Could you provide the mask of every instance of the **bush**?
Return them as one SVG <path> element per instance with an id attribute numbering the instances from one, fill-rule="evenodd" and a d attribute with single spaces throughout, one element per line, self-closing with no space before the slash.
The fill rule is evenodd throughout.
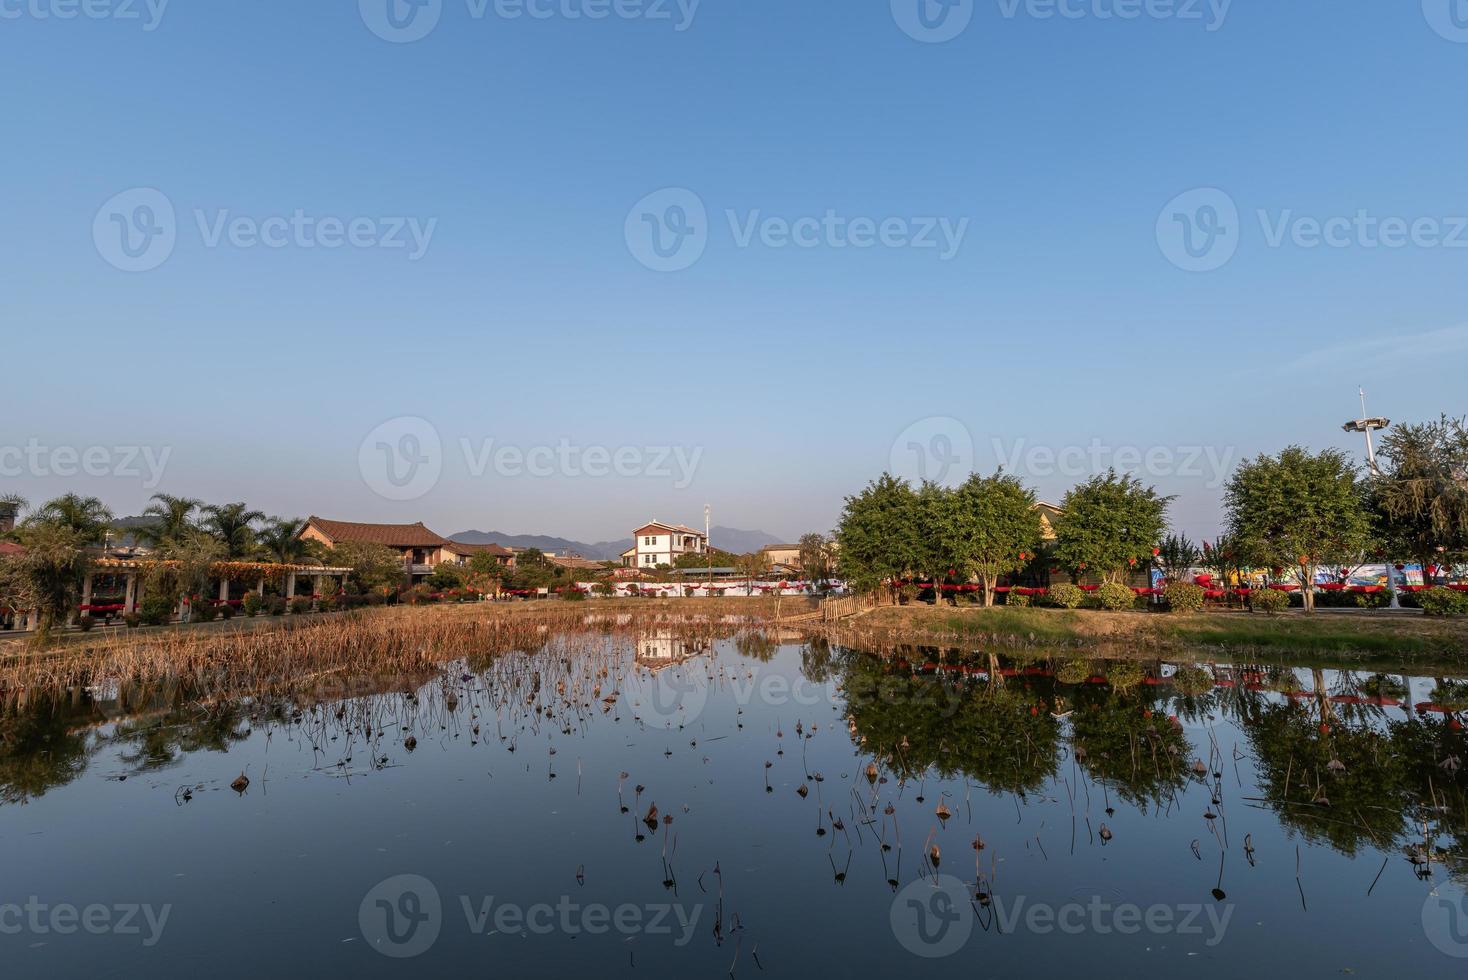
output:
<path id="1" fill-rule="evenodd" d="M 277 596 L 271 596 L 266 601 L 266 610 L 269 615 L 274 616 L 283 616 L 287 610 L 287 602 L 283 597 Z"/>
<path id="2" fill-rule="evenodd" d="M 264 597 L 254 592 L 249 592 L 245 596 L 242 602 L 242 612 L 248 616 L 258 616 L 265 607 Z"/>
<path id="3" fill-rule="evenodd" d="M 218 614 L 217 608 L 207 600 L 191 602 L 191 614 L 190 618 L 192 622 L 208 623 L 214 621 Z"/>
<path id="4" fill-rule="evenodd" d="M 84 632 L 88 632 L 93 629 L 96 623 L 95 619 L 90 614 L 84 614 L 77 619 L 76 624 L 80 631 Z"/>
<path id="5" fill-rule="evenodd" d="M 1135 606 L 1136 594 L 1131 588 L 1118 583 L 1106 583 L 1099 588 L 1096 594 L 1103 608 L 1112 611 L 1131 610 Z"/>
<path id="6" fill-rule="evenodd" d="M 174 609 L 174 602 L 161 596 L 152 595 L 144 597 L 139 607 L 138 613 L 143 624 L 148 625 L 164 625 L 172 621 Z"/>
<path id="7" fill-rule="evenodd" d="M 218 607 L 218 612 L 221 619 L 228 620 L 233 618 L 236 611 L 233 605 L 227 603 Z"/>
<path id="8" fill-rule="evenodd" d="M 1105 676 L 1109 685 L 1115 690 L 1128 690 L 1143 682 L 1145 675 L 1145 670 L 1142 664 L 1128 660 L 1108 663 Z"/>
<path id="9" fill-rule="evenodd" d="M 1031 596 L 1011 591 L 1005 595 L 1004 605 L 1017 608 L 1030 607 L 1032 604 Z"/>
<path id="10" fill-rule="evenodd" d="M 1084 602 L 1087 596 L 1086 592 L 1074 584 L 1062 584 L 1049 588 L 1047 596 L 1052 604 L 1068 609 L 1075 609 L 1080 607 Z"/>
<path id="11" fill-rule="evenodd" d="M 289 610 L 292 615 L 302 615 L 310 612 L 312 605 L 312 599 L 304 597 L 297 597 L 289 600 Z"/>
<path id="12" fill-rule="evenodd" d="M 323 612 L 331 612 L 337 610 L 339 603 L 339 599 L 335 596 L 323 596 L 319 601 L 319 609 Z"/>
<path id="13" fill-rule="evenodd" d="M 1196 584 L 1179 582 L 1170 584 L 1164 588 L 1164 596 L 1172 613 L 1198 612 L 1203 609 L 1205 600 L 1205 590 Z"/>
<path id="14" fill-rule="evenodd" d="M 565 601 L 584 601 L 586 597 L 586 593 L 580 589 L 574 588 L 568 588 L 561 593 L 561 598 Z"/>
<path id="15" fill-rule="evenodd" d="M 1468 594 L 1443 587 L 1437 587 L 1416 593 L 1417 602 L 1428 616 L 1453 616 L 1468 615 Z"/>
<path id="16" fill-rule="evenodd" d="M 1275 615 L 1287 608 L 1290 604 L 1290 596 L 1286 592 L 1271 588 L 1251 590 L 1249 597 L 1249 605 L 1252 611 Z"/>
<path id="17" fill-rule="evenodd" d="M 139 628 L 142 624 L 142 617 L 136 612 L 124 614 L 122 618 L 127 628 L 132 629 Z"/>
<path id="18" fill-rule="evenodd" d="M 1092 674 L 1091 664 L 1084 658 L 1072 658 L 1061 665 L 1056 674 L 1057 680 L 1062 684 L 1074 686 L 1084 684 Z"/>
<path id="19" fill-rule="evenodd" d="M 608 582 L 598 582 L 593 585 L 592 589 L 595 594 L 602 597 L 609 597 L 615 594 L 615 586 Z"/>

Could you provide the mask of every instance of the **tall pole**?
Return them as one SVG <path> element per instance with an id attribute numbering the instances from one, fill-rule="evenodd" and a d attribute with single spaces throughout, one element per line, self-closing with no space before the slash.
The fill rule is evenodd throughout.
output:
<path id="1" fill-rule="evenodd" d="M 1373 473 L 1379 472 L 1376 461 L 1372 437 L 1372 426 L 1364 426 L 1368 461 L 1370 468 Z M 1362 410 L 1362 418 L 1367 419 L 1366 403 L 1363 386 L 1358 389 Z"/>
<path id="2" fill-rule="evenodd" d="M 712 580 L 712 576 L 711 539 L 710 541 L 711 527 L 710 523 L 711 517 L 711 509 L 710 505 L 706 504 L 704 509 L 705 523 L 705 550 L 708 581 L 711 593 Z"/>

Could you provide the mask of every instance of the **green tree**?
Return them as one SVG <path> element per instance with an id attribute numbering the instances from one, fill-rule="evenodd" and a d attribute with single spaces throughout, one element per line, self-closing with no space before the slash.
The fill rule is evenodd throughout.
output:
<path id="1" fill-rule="evenodd" d="M 231 559 L 247 556 L 255 547 L 256 533 L 255 525 L 265 520 L 265 515 L 262 511 L 248 509 L 246 504 L 238 502 L 222 505 L 207 505 L 202 509 L 204 517 L 199 526 L 223 543 Z"/>
<path id="2" fill-rule="evenodd" d="M 39 612 L 34 642 L 39 646 L 48 644 L 57 625 L 64 626 L 79 602 L 84 578 L 92 564 L 87 553 L 88 533 L 59 520 L 51 521 L 28 521 L 17 530 L 16 536 L 25 551 L 21 554 L 0 560 L 0 605 L 22 610 L 33 609 Z"/>
<path id="3" fill-rule="evenodd" d="M 801 536 L 798 542 L 799 560 L 806 580 L 817 585 L 823 585 L 831 578 L 831 544 L 823 534 L 812 532 Z"/>
<path id="4" fill-rule="evenodd" d="M 143 517 L 150 519 L 148 523 L 135 528 L 134 533 L 143 543 L 152 548 L 159 548 L 167 541 L 181 538 L 194 527 L 193 516 L 202 506 L 202 502 L 196 499 L 159 493 L 152 496 L 150 505 L 143 511 Z"/>
<path id="5" fill-rule="evenodd" d="M 1188 575 L 1191 569 L 1199 564 L 1202 559 L 1202 553 L 1194 543 L 1184 534 L 1169 534 L 1162 540 L 1156 562 L 1169 583 L 1185 582 L 1190 581 Z"/>
<path id="6" fill-rule="evenodd" d="M 870 591 L 908 574 L 919 566 L 921 560 L 917 542 L 919 533 L 917 495 L 908 482 L 885 473 L 858 494 L 847 498 L 836 532 L 844 574 L 855 589 Z"/>
<path id="7" fill-rule="evenodd" d="M 58 525 L 81 534 L 83 545 L 101 544 L 114 519 L 111 512 L 97 497 L 85 497 L 72 493 L 50 500 L 27 519 L 27 523 Z"/>
<path id="8" fill-rule="evenodd" d="M 264 527 L 256 533 L 256 543 L 262 557 L 269 561 L 280 564 L 304 564 L 311 561 L 316 557 L 313 553 L 312 542 L 302 538 L 301 534 L 307 525 L 306 520 L 272 517 L 266 521 Z"/>
<path id="9" fill-rule="evenodd" d="M 1438 421 L 1418 425 L 1408 424 L 1394 429 L 1384 438 L 1378 455 L 1386 465 L 1367 481 L 1369 498 L 1382 538 L 1395 557 L 1410 557 L 1420 562 L 1424 569 L 1431 563 L 1454 563 L 1468 558 L 1468 430 L 1463 419 L 1443 417 Z"/>
<path id="10" fill-rule="evenodd" d="M 1103 476 L 1097 476 L 1069 491 L 1062 502 L 1063 513 L 1055 524 L 1056 541 L 1055 556 L 1062 565 L 1077 571 L 1092 571 L 1100 575 L 1104 582 L 1120 582 L 1130 567 L 1149 559 L 1166 529 L 1166 511 L 1173 497 L 1160 497 L 1155 490 L 1132 477 L 1110 470 Z"/>
<path id="11" fill-rule="evenodd" d="M 1371 527 L 1356 469 L 1344 454 L 1333 448 L 1314 455 L 1299 446 L 1290 446 L 1276 456 L 1259 455 L 1255 460 L 1241 464 L 1226 487 L 1224 500 L 1229 530 L 1246 553 L 1262 564 L 1278 567 L 1294 566 L 1300 570 L 1305 610 L 1314 610 L 1313 586 L 1318 567 L 1356 560 L 1370 540 Z"/>
<path id="12" fill-rule="evenodd" d="M 952 492 L 945 508 L 941 534 L 943 551 L 964 578 L 976 576 L 983 581 L 985 606 L 993 606 L 999 577 L 1026 567 L 1041 541 L 1042 527 L 1035 496 L 1017 477 L 998 473 L 991 477 L 972 476 Z"/>
<path id="13" fill-rule="evenodd" d="M 396 591 L 405 584 L 407 574 L 403 558 L 400 554 L 385 546 L 360 542 L 341 542 L 327 553 L 326 560 L 330 566 L 351 568 L 349 578 L 363 593 L 387 594 Z"/>

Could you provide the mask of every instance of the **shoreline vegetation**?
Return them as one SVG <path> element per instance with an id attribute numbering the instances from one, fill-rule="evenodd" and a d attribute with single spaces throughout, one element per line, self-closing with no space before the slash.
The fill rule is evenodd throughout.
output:
<path id="1" fill-rule="evenodd" d="M 816 601 L 782 600 L 777 620 L 775 600 L 714 598 L 669 602 L 645 599 L 374 608 L 340 613 L 122 631 L 80 637 L 41 652 L 18 643 L 0 645 L 0 699 L 10 701 L 40 692 L 172 684 L 202 699 L 317 690 L 386 675 L 417 676 L 436 671 L 449 661 L 544 649 L 548 643 L 575 644 L 577 637 L 610 635 L 635 639 L 658 633 L 699 647 L 719 637 L 774 630 L 880 654 L 916 647 L 976 652 L 1009 650 L 1089 654 L 1121 659 L 1247 657 L 1282 662 L 1331 656 L 1343 664 L 1436 665 L 1455 670 L 1468 661 L 1468 621 L 1372 613 L 1255 615 L 1241 612 L 1164 615 L 1140 612 L 991 607 L 880 606 L 849 618 L 823 622 Z"/>

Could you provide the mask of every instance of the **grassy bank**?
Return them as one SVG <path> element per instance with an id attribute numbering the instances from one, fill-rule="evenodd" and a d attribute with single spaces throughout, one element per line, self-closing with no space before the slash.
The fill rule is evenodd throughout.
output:
<path id="1" fill-rule="evenodd" d="M 1431 619 L 1419 616 L 1295 612 L 1272 616 L 1235 612 L 1205 613 L 1179 615 L 1084 610 L 955 608 L 913 605 L 879 608 L 862 617 L 841 624 L 840 629 L 869 634 L 886 642 L 981 644 L 987 642 L 1092 648 L 1108 647 L 1162 649 L 1197 647 L 1236 653 L 1266 651 L 1279 653 L 1338 654 L 1369 657 L 1383 655 L 1412 660 L 1427 658 L 1451 662 L 1468 662 L 1468 619 Z"/>

